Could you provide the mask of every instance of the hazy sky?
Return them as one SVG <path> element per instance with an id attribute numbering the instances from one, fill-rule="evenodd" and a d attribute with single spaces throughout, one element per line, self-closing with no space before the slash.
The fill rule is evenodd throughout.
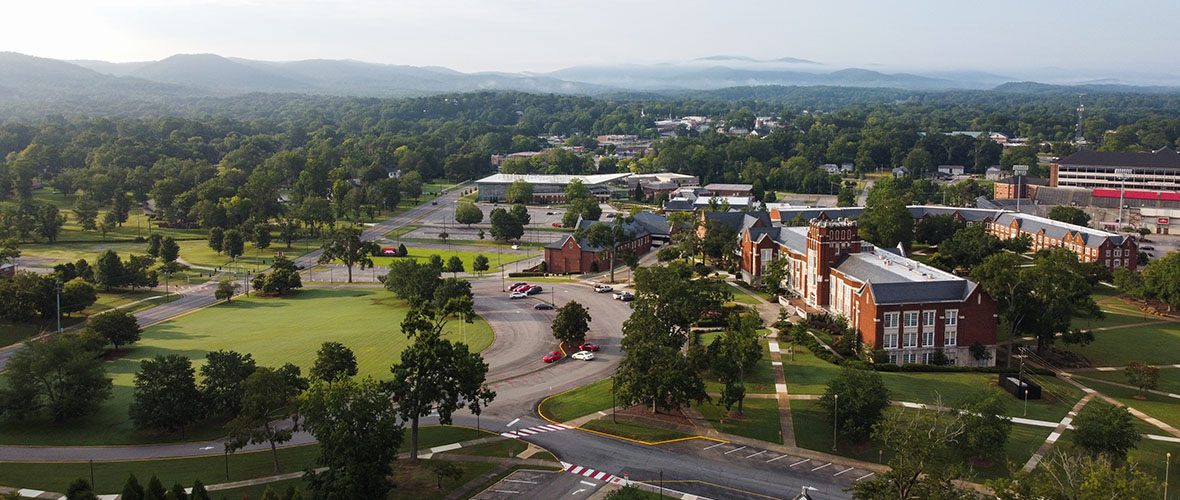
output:
<path id="1" fill-rule="evenodd" d="M 459 70 L 546 71 L 581 64 L 677 61 L 718 54 L 773 58 L 789 56 L 818 61 L 832 66 L 901 69 L 981 69 L 995 71 L 1048 67 L 1104 71 L 1173 71 L 1180 46 L 1180 2 L 1172 0 L 992 0 L 810 0 L 806 1 L 720 0 L 593 0 L 4 0 L 0 49 L 59 59 L 97 59 L 122 62 L 160 59 L 176 53 L 207 53 L 266 60 L 326 58 L 413 65 L 440 65 Z"/>

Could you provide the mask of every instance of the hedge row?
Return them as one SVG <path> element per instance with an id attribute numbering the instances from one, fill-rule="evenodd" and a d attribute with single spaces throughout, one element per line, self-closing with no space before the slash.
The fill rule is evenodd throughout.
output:
<path id="1" fill-rule="evenodd" d="M 808 335 L 801 344 L 819 359 L 838 365 L 850 362 L 862 363 L 876 371 L 889 372 L 947 372 L 966 373 L 970 372 L 985 373 L 1009 373 L 1014 370 L 1010 367 L 996 366 L 990 367 L 950 366 L 919 364 L 866 363 L 858 359 L 844 359 L 833 354 L 825 348 L 812 336 Z M 1038 375 L 1049 376 L 1056 376 L 1055 372 L 1047 369 L 1026 367 L 1025 371 Z"/>

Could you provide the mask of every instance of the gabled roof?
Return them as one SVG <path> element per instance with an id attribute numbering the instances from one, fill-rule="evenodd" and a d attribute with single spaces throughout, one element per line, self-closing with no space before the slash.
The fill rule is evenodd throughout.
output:
<path id="1" fill-rule="evenodd" d="M 876 304 L 916 303 L 925 302 L 964 301 L 978 286 L 973 282 L 946 272 L 925 265 L 903 256 L 877 248 L 867 247 L 860 252 L 846 255 L 836 264 L 835 269 L 846 276 L 870 287 Z"/>
<path id="2" fill-rule="evenodd" d="M 645 225 L 635 221 L 622 223 L 624 230 L 632 234 L 634 239 L 651 234 Z M 592 226 L 600 224 L 613 224 L 613 222 L 580 219 L 575 226 L 576 230 L 580 232 L 585 230 Z M 585 238 L 580 238 L 575 240 L 582 251 L 597 252 L 602 251 L 602 247 L 590 245 Z M 570 235 L 566 235 L 559 239 L 546 245 L 545 248 L 558 249 L 562 248 L 568 240 L 575 237 L 577 233 Z"/>
<path id="3" fill-rule="evenodd" d="M 769 238 L 773 241 L 797 253 L 805 253 L 807 244 L 806 240 L 808 227 L 790 227 L 776 226 L 774 227 L 750 227 L 743 230 L 749 232 L 751 241 L 756 243 L 765 238 Z"/>
<path id="4" fill-rule="evenodd" d="M 635 213 L 632 217 L 636 223 L 643 227 L 648 233 L 654 236 L 668 236 L 670 232 L 670 228 L 668 223 L 666 217 L 658 215 L 647 211 Z"/>
<path id="5" fill-rule="evenodd" d="M 1132 153 L 1085 151 L 1080 151 L 1061 159 L 1056 163 L 1063 165 L 1125 167 L 1174 168 L 1180 169 L 1180 155 L 1173 150 L 1165 147 L 1151 153 Z"/>
<path id="6" fill-rule="evenodd" d="M 662 208 L 666 211 L 692 211 L 696 209 L 693 201 L 682 198 L 674 198 L 665 201 Z"/>
<path id="7" fill-rule="evenodd" d="M 772 223 L 768 212 L 754 211 L 748 212 L 704 212 L 705 221 L 718 221 L 733 228 L 737 234 L 741 234 L 742 230 L 751 227 L 760 222 L 763 227 L 770 227 Z"/>
<path id="8" fill-rule="evenodd" d="M 753 189 L 752 184 L 737 184 L 717 183 L 713 183 L 705 186 L 705 189 L 711 191 L 717 191 L 721 190 L 728 191 L 748 191 Z"/>
<path id="9" fill-rule="evenodd" d="M 1070 224 L 1033 215 L 1004 212 L 995 219 L 996 223 L 1008 226 L 1014 221 L 1021 230 L 1035 234 L 1041 231 L 1050 238 L 1061 239 L 1068 235 L 1079 234 L 1087 247 L 1096 248 L 1100 246 L 1104 240 L 1109 239 L 1113 245 L 1121 245 L 1126 238 L 1122 235 L 1081 226 Z"/>

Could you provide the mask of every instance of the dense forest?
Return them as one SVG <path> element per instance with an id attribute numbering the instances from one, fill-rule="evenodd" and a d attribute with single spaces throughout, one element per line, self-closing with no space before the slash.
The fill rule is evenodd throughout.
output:
<path id="1" fill-rule="evenodd" d="M 0 200 L 15 199 L 0 215 L 0 228 L 25 240 L 34 236 L 38 208 L 29 203 L 33 187 L 42 184 L 66 193 L 81 193 L 75 214 L 90 214 L 95 206 L 123 207 L 128 201 L 154 201 L 156 214 L 169 224 L 229 228 L 253 222 L 284 220 L 313 227 L 395 205 L 402 198 L 418 198 L 423 181 L 469 179 L 491 171 L 490 155 L 538 149 L 546 145 L 540 136 L 560 136 L 591 151 L 608 152 L 592 138 L 601 134 L 629 134 L 657 138 L 654 120 L 672 116 L 707 115 L 722 123 L 747 123 L 755 116 L 774 116 L 786 124 L 764 137 L 722 135 L 712 130 L 654 142 L 653 149 L 643 157 L 590 159 L 564 152 L 541 155 L 517 169 L 551 173 L 573 173 L 664 170 L 695 174 L 703 181 L 753 182 L 759 190 L 828 192 L 834 181 L 816 166 L 826 163 L 854 163 L 858 172 L 903 165 L 919 171 L 941 164 L 962 164 L 975 173 L 993 164 L 1035 163 L 1037 152 L 1071 153 L 1078 95 L 1061 90 L 921 93 L 883 89 L 763 88 L 693 93 L 674 98 L 634 95 L 612 99 L 515 93 L 474 93 L 400 99 L 378 99 L 284 95 L 255 95 L 202 101 L 198 112 L 139 116 L 60 115 L 0 124 Z M 1086 95 L 1085 136 L 1104 150 L 1133 151 L 1176 146 L 1180 131 L 1180 94 L 1112 93 Z M 1004 150 L 992 141 L 942 133 L 957 130 L 994 131 L 1030 139 L 1030 147 Z"/>

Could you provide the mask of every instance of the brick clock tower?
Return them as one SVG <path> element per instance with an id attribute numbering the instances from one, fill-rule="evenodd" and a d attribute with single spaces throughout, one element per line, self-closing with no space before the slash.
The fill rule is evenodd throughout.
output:
<path id="1" fill-rule="evenodd" d="M 861 241 L 859 237 L 856 221 L 843 218 L 837 219 L 818 218 L 810 220 L 807 241 L 807 258 L 808 274 L 816 278 L 807 282 L 805 302 L 814 307 L 825 307 L 829 306 L 830 278 L 830 269 L 843 254 L 861 252 Z"/>

